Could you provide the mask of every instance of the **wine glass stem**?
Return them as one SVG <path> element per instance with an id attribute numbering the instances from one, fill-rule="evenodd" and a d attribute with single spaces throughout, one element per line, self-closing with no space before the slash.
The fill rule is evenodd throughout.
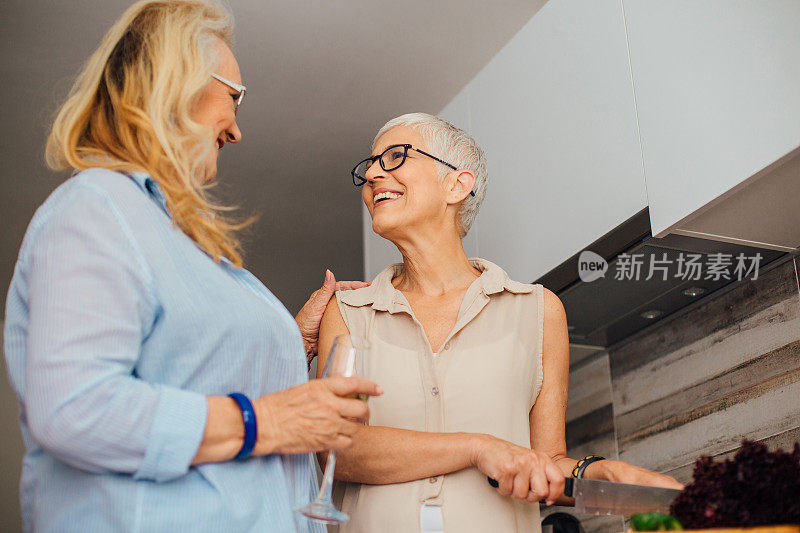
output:
<path id="1" fill-rule="evenodd" d="M 331 450 L 328 455 L 328 459 L 326 463 L 326 467 L 324 472 L 319 494 L 318 500 L 328 502 L 332 502 L 332 492 L 336 455 L 336 450 Z"/>

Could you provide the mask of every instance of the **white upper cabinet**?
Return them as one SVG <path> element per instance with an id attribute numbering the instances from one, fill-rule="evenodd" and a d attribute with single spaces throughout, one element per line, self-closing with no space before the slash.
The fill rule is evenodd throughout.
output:
<path id="1" fill-rule="evenodd" d="M 726 229 L 720 225 L 692 221 L 747 180 L 800 145 L 800 3 L 796 0 L 702 0 L 624 0 L 624 9 L 643 151 L 652 230 L 656 236 L 688 229 L 724 240 Z M 761 231 L 750 235 L 742 228 L 736 228 L 730 236 L 753 241 L 775 240 L 791 246 L 792 238 L 764 236 Z M 738 202 L 741 216 L 748 215 L 748 204 L 757 209 L 756 202 Z"/>
<path id="2" fill-rule="evenodd" d="M 648 206 L 654 236 L 677 233 L 789 251 L 800 244 L 800 213 L 789 198 L 800 191 L 800 148 L 800 0 L 550 0 L 442 111 L 440 115 L 472 134 L 488 154 L 489 191 L 471 232 L 464 241 L 467 252 L 496 262 L 515 279 L 531 282 L 556 267 Z M 369 277 L 400 255 L 373 233 L 368 220 L 365 229 L 366 270 Z"/>
<path id="3" fill-rule="evenodd" d="M 487 196 L 476 221 L 477 248 L 480 255 L 506 269 L 512 278 L 525 282 L 535 280 L 647 206 L 647 202 L 621 4 L 615 0 L 550 0 L 467 86 L 469 131 L 487 152 L 490 178 Z"/>

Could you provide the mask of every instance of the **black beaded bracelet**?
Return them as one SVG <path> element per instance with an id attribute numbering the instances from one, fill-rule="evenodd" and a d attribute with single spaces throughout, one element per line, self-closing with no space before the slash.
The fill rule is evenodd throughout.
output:
<path id="1" fill-rule="evenodd" d="M 585 470 L 591 463 L 605 459 L 604 457 L 595 455 L 590 455 L 583 458 L 578 461 L 573 469 L 571 474 L 573 478 L 582 478 Z"/>

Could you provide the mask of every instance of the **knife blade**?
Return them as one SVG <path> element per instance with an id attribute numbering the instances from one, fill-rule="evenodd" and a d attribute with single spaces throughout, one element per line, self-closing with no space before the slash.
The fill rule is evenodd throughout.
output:
<path id="1" fill-rule="evenodd" d="M 669 513 L 669 509 L 672 502 L 682 490 L 620 483 L 590 479 L 578 478 L 566 478 L 564 494 L 575 498 L 575 511 L 583 513 L 601 515 L 615 515 L 630 516 L 637 513 L 652 512 Z"/>
<path id="2" fill-rule="evenodd" d="M 630 516 L 634 514 L 648 512 L 659 512 L 668 513 L 672 502 L 681 490 L 588 479 L 566 477 L 564 495 L 575 499 L 575 510 L 582 513 L 598 515 L 613 515 Z M 487 477 L 489 484 L 496 489 L 500 485 L 492 477 Z"/>

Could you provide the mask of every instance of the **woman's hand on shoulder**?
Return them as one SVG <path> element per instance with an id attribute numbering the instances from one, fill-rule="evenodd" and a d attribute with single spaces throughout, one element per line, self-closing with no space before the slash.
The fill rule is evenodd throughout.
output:
<path id="1" fill-rule="evenodd" d="M 303 339 L 308 363 L 317 355 L 319 346 L 319 335 L 320 323 L 327 306 L 336 291 L 356 289 L 371 285 L 369 282 L 355 281 L 347 281 L 337 282 L 332 272 L 327 270 L 322 287 L 313 293 L 301 309 L 295 318 Z"/>
<path id="2" fill-rule="evenodd" d="M 535 451 L 489 435 L 476 435 L 472 462 L 480 471 L 498 482 L 497 491 L 502 495 L 534 502 L 544 500 L 550 505 L 564 493 L 564 476 L 556 464 L 547 454 Z"/>
<path id="3" fill-rule="evenodd" d="M 675 489 L 683 489 L 684 485 L 680 484 L 676 479 L 670 476 L 654 472 L 631 464 L 623 461 L 607 459 L 608 460 L 598 461 L 587 466 L 584 476 L 599 479 L 617 482 Z"/>
<path id="4" fill-rule="evenodd" d="M 358 377 L 335 377 L 325 379 L 313 380 L 291 388 L 264 396 L 253 402 L 257 420 L 258 434 L 255 453 L 259 455 L 267 455 L 272 453 L 297 454 L 327 450 L 340 450 L 348 447 L 355 432 L 370 417 L 366 402 L 354 398 L 358 393 L 376 397 L 384 392 L 374 383 Z"/>

